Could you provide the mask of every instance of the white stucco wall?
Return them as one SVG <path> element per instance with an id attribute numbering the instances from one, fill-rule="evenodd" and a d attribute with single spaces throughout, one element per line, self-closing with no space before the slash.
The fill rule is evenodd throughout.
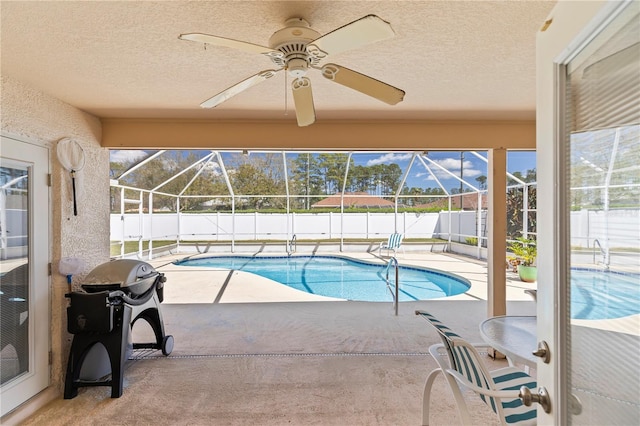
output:
<path id="1" fill-rule="evenodd" d="M 66 331 L 66 300 L 63 295 L 69 290 L 65 278 L 57 272 L 58 261 L 63 257 L 81 257 L 86 264 L 84 273 L 73 277 L 76 282 L 94 266 L 109 260 L 109 151 L 100 146 L 101 126 L 99 119 L 18 81 L 1 76 L 1 130 L 3 134 L 48 147 L 50 151 L 50 169 L 52 173 L 52 181 L 50 205 L 51 218 L 50 229 L 50 258 L 53 268 L 50 291 L 51 305 L 51 348 L 53 355 L 51 386 L 58 392 L 62 392 L 70 339 Z M 56 157 L 56 142 L 64 137 L 73 138 L 81 144 L 85 152 L 86 164 L 82 172 L 83 197 L 78 202 L 79 216 L 73 216 L 73 205 L 70 193 L 69 174 L 61 166 Z"/>

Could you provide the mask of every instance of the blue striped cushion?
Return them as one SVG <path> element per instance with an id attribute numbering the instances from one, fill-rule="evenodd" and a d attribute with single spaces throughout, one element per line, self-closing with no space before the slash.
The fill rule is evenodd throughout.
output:
<path id="1" fill-rule="evenodd" d="M 452 342 L 453 346 L 453 355 L 456 361 L 456 365 L 455 369 L 472 383 L 479 387 L 486 389 L 490 389 L 488 381 L 479 365 L 482 361 L 477 358 L 477 352 L 469 347 L 467 343 L 461 340 Z M 519 390 L 522 385 L 526 386 L 532 389 L 536 389 L 536 381 L 530 376 L 520 369 L 513 367 L 508 367 L 495 370 L 490 372 L 491 377 L 494 382 L 496 390 Z M 536 408 L 527 407 L 523 405 L 521 400 L 518 397 L 509 399 L 501 399 L 505 420 L 509 424 L 513 424 L 536 419 Z M 496 403 L 496 398 L 480 395 L 481 399 L 491 407 L 494 412 L 497 412 Z"/>
<path id="2" fill-rule="evenodd" d="M 490 372 L 498 390 L 518 390 L 522 386 L 526 386 L 534 392 L 537 386 L 535 379 L 517 368 L 513 367 L 507 367 Z M 518 398 L 512 399 L 502 399 L 502 404 L 507 424 L 513 424 L 523 422 L 528 422 L 535 425 L 536 413 L 536 406 L 528 407 L 523 405 L 522 401 Z"/>
<path id="3" fill-rule="evenodd" d="M 395 233 L 390 235 L 388 241 L 386 245 L 386 248 L 391 249 L 395 249 L 400 247 L 402 242 L 403 234 L 397 233 Z"/>
<path id="4" fill-rule="evenodd" d="M 427 320 L 437 330 L 448 353 L 449 357 L 449 363 L 452 368 L 457 370 L 456 365 L 456 360 L 454 356 L 452 351 L 453 347 L 450 338 L 461 338 L 445 325 L 432 315 L 425 311 L 416 310 L 416 315 L 420 315 Z"/>
<path id="5" fill-rule="evenodd" d="M 420 315 L 424 318 L 428 320 L 438 331 L 441 334 L 448 338 L 460 338 L 460 336 L 455 333 L 431 314 L 425 311 L 417 310 L 415 315 Z"/>
<path id="6" fill-rule="evenodd" d="M 471 350 L 467 346 L 453 345 L 453 355 L 455 359 L 455 369 L 472 383 L 477 386 L 484 389 L 490 389 L 487 379 L 481 369 L 476 365 L 480 362 L 476 356 L 476 352 Z M 494 412 L 496 412 L 496 402 L 494 398 L 480 395 L 481 399 L 491 407 Z"/>

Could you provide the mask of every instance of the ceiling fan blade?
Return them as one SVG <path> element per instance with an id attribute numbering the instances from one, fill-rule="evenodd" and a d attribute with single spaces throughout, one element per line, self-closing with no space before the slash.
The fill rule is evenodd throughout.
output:
<path id="1" fill-rule="evenodd" d="M 321 59 L 327 55 L 331 55 L 363 46 L 378 41 L 393 37 L 395 34 L 390 24 L 375 15 L 368 15 L 364 17 L 345 25 L 330 32 L 307 44 L 307 50 L 311 55 Z"/>
<path id="2" fill-rule="evenodd" d="M 315 122 L 315 111 L 312 92 L 311 81 L 306 77 L 302 77 L 292 81 L 292 90 L 295 106 L 298 126 L 302 127 L 310 125 Z"/>
<path id="3" fill-rule="evenodd" d="M 283 53 L 268 47 L 246 42 L 222 37 L 199 33 L 180 34 L 178 39 L 193 41 L 213 45 L 227 47 L 245 51 L 251 53 L 263 54 L 272 57 L 283 57 Z"/>
<path id="4" fill-rule="evenodd" d="M 200 104 L 201 108 L 212 108 L 220 104 L 234 96 L 266 80 L 274 76 L 276 72 L 281 70 L 264 70 L 226 89 Z"/>
<path id="5" fill-rule="evenodd" d="M 322 74 L 325 78 L 377 99 L 390 105 L 395 105 L 403 100 L 405 92 L 402 90 L 373 78 L 344 67 L 334 64 L 326 64 L 322 69 Z"/>

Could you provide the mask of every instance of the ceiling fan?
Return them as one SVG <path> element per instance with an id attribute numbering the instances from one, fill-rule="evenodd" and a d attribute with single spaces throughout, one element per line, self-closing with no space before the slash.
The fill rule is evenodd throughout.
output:
<path id="1" fill-rule="evenodd" d="M 328 56 L 367 45 L 371 43 L 393 37 L 394 33 L 389 23 L 374 15 L 368 15 L 323 35 L 312 29 L 303 18 L 290 18 L 285 23 L 285 27 L 275 32 L 269 39 L 269 47 L 223 37 L 199 33 L 180 34 L 179 39 L 186 40 L 212 45 L 227 47 L 267 56 L 278 68 L 264 70 L 232 86 L 203 102 L 200 106 L 204 108 L 212 108 L 234 96 L 272 77 L 278 72 L 286 70 L 293 80 L 291 84 L 298 126 L 307 126 L 314 123 L 315 117 L 311 81 L 306 75 L 310 68 L 319 70 L 325 78 L 394 106 L 404 98 L 404 91 L 373 78 L 333 63 L 325 63 Z"/>

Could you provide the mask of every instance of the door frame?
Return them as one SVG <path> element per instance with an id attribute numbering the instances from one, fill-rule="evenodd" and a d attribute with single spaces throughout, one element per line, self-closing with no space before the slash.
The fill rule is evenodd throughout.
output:
<path id="1" fill-rule="evenodd" d="M 0 416 L 4 416 L 50 385 L 50 373 L 49 356 L 51 345 L 50 329 L 51 319 L 51 299 L 49 266 L 51 257 L 50 245 L 51 237 L 51 201 L 49 181 L 50 167 L 50 149 L 43 144 L 27 140 L 3 132 L 1 136 L 2 142 L 2 157 L 24 163 L 30 163 L 29 202 L 28 246 L 29 264 L 29 372 L 3 385 L 0 391 L 2 399 Z"/>
<path id="2" fill-rule="evenodd" d="M 552 195 L 538 197 L 538 255 L 537 333 L 538 341 L 546 341 L 550 347 L 551 359 L 548 364 L 538 361 L 537 375 L 538 385 L 547 389 L 551 398 L 551 412 L 547 414 L 539 406 L 537 421 L 539 425 L 568 424 L 570 419 L 569 404 L 570 387 L 569 378 L 570 340 L 568 335 L 569 325 L 569 302 L 565 297 L 569 283 L 568 276 L 570 248 L 568 214 L 568 201 L 564 195 L 567 187 L 564 115 L 566 65 L 632 1 L 607 1 L 599 0 L 586 2 L 560 1 L 552 11 L 543 27 L 538 33 L 536 43 L 537 94 L 536 117 L 538 186 L 540 193 Z"/>

